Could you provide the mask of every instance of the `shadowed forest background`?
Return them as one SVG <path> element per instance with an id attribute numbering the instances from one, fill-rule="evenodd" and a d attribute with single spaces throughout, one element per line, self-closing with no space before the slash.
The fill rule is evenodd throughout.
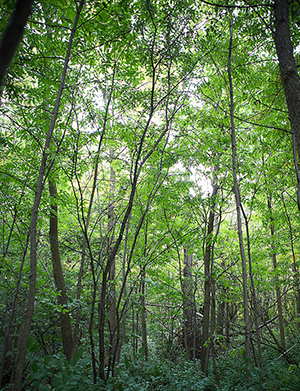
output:
<path id="1" fill-rule="evenodd" d="M 284 0 L 199 1 L 183 0 L 80 0 L 22 1 L 2 0 L 1 8 L 0 80 L 1 84 L 0 109 L 0 390 L 80 390 L 229 390 L 300 390 L 300 333 L 300 176 L 298 166 L 300 151 L 300 2 Z"/>

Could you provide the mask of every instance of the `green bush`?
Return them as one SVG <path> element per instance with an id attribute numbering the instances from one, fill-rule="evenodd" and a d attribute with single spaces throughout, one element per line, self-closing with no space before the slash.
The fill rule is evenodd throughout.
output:
<path id="1" fill-rule="evenodd" d="M 57 391 L 76 391 L 80 390 L 85 391 L 91 391 L 95 390 L 92 377 L 91 362 L 89 358 L 83 357 L 82 350 L 79 350 L 75 356 L 69 361 L 62 355 L 45 356 L 41 359 L 39 359 L 32 357 L 30 365 L 29 383 L 26 389 L 29 390 L 46 391 L 50 390 Z"/>
<path id="2" fill-rule="evenodd" d="M 159 360 L 151 359 L 147 362 L 141 359 L 133 361 L 125 359 L 123 363 L 118 366 L 116 372 L 116 376 L 111 384 L 106 386 L 106 390 L 118 390 L 129 391 L 133 390 L 140 391 L 144 390 L 173 391 L 179 390 L 198 391 L 217 391 L 218 389 L 211 377 L 204 378 L 199 367 L 199 363 L 187 362 L 183 361 L 175 364 L 171 361 L 167 360 Z"/>

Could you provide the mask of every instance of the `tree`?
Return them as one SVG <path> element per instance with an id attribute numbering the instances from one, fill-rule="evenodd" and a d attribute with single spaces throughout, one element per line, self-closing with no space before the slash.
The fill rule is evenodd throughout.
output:
<path id="1" fill-rule="evenodd" d="M 7 26 L 3 34 L 0 45 L 0 86 L 2 85 L 3 81 L 6 71 L 10 64 L 12 60 L 14 54 L 22 38 L 23 32 L 32 9 L 33 0 L 17 0 L 16 3 L 15 9 Z"/>
<path id="2" fill-rule="evenodd" d="M 287 113 L 269 20 L 273 14 L 272 2 L 200 2 L 159 0 L 127 2 L 95 2 L 63 4 L 59 2 L 36 5 L 3 85 L 0 112 L 1 129 L 0 140 L 0 287 L 0 339 L 2 343 L 1 387 L 13 387 L 19 340 L 27 349 L 15 383 L 15 388 L 123 388 L 209 388 L 217 384 L 220 389 L 246 388 L 253 379 L 253 388 L 297 389 L 299 308 L 298 253 L 299 213 L 294 189 L 298 184 L 297 155 L 287 120 Z M 290 39 L 297 41 L 298 10 L 295 3 L 290 3 Z M 25 338 L 22 333 L 26 315 L 23 305 L 28 302 Z M 11 14 L 12 1 L 3 5 L 7 15 Z M 294 59 L 297 65 L 299 56 L 295 50 Z M 47 182 L 51 193 L 43 191 Z"/>
<path id="3" fill-rule="evenodd" d="M 291 126 L 291 130 L 295 137 L 298 159 L 300 156 L 300 126 L 299 122 L 300 92 L 300 78 L 298 73 L 297 66 L 293 53 L 293 47 L 290 34 L 289 19 L 289 2 L 286 0 L 274 0 L 274 24 L 275 28 L 274 33 L 274 39 L 279 65 L 280 73 L 289 115 L 289 119 Z M 298 182 L 297 200 L 299 206 L 300 204 L 300 184 Z"/>

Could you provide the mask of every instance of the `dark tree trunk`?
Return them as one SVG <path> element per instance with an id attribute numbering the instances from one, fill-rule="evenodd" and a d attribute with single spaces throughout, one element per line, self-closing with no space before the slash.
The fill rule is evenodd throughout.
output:
<path id="1" fill-rule="evenodd" d="M 50 226 L 49 232 L 50 244 L 54 278 L 56 289 L 58 293 L 57 301 L 60 308 L 59 314 L 61 331 L 62 335 L 63 349 L 65 355 L 68 360 L 72 358 L 74 350 L 71 324 L 68 309 L 68 301 L 60 254 L 58 238 L 58 218 L 57 195 L 57 188 L 54 180 L 49 180 L 49 191 L 51 199 Z"/>
<path id="2" fill-rule="evenodd" d="M 194 347 L 194 330 L 193 326 L 194 320 L 194 297 L 193 280 L 191 268 L 192 268 L 192 256 L 185 247 L 184 252 L 184 257 L 183 284 L 183 308 L 184 340 L 184 344 L 186 352 L 186 359 L 190 360 L 194 358 L 195 354 L 193 347 Z"/>
<path id="3" fill-rule="evenodd" d="M 293 47 L 290 34 L 289 17 L 289 0 L 274 0 L 274 15 L 275 19 L 274 23 L 275 27 L 274 36 L 274 40 L 279 63 L 279 67 L 287 105 L 291 129 L 295 139 L 298 158 L 300 157 L 300 78 L 297 69 L 297 65 L 293 53 Z M 297 192 L 298 206 L 299 208 L 300 192 L 300 184 L 298 179 L 298 190 Z M 297 163 L 295 166 L 297 172 Z"/>
<path id="4" fill-rule="evenodd" d="M 30 276 L 28 297 L 24 327 L 19 339 L 19 354 L 16 369 L 14 391 L 21 391 L 22 387 L 23 375 L 27 343 L 31 329 L 31 325 L 34 309 L 36 286 L 36 280 L 37 264 L 36 266 L 37 248 L 36 231 L 37 225 L 38 211 L 44 185 L 44 176 L 49 149 L 58 114 L 58 112 L 65 82 L 73 41 L 75 34 L 78 21 L 85 0 L 81 0 L 73 26 L 69 42 L 59 88 L 52 117 L 44 147 L 43 155 L 40 166 L 31 218 L 30 231 Z"/>
<path id="5" fill-rule="evenodd" d="M 211 298 L 211 283 L 212 285 L 211 276 L 211 266 L 212 250 L 214 237 L 214 225 L 215 213 L 216 199 L 218 188 L 219 187 L 217 183 L 213 183 L 213 190 L 211 198 L 211 203 L 210 207 L 209 218 L 206 236 L 205 241 L 204 264 L 205 281 L 204 284 L 204 297 L 203 320 L 203 329 L 201 345 L 201 369 L 204 374 L 207 373 L 210 344 L 208 343 L 209 339 L 210 314 Z"/>
<path id="6" fill-rule="evenodd" d="M 31 13 L 32 5 L 34 0 L 18 0 L 14 11 L 8 24 L 4 32 L 0 45 L 0 86 L 2 85 L 5 74 L 10 64 L 18 46 L 21 39 L 28 19 Z"/>
<path id="7" fill-rule="evenodd" d="M 275 230 L 274 219 L 272 213 L 272 205 L 271 196 L 268 196 L 267 201 L 268 208 L 270 216 L 270 220 L 271 242 L 272 256 L 274 272 L 275 272 L 275 286 L 277 306 L 279 324 L 280 332 L 280 336 L 281 346 L 284 351 L 286 349 L 285 344 L 285 337 L 284 322 L 282 304 L 281 295 L 278 276 L 276 272 L 277 268 L 277 263 L 276 248 L 274 242 Z"/>
<path id="8" fill-rule="evenodd" d="M 146 362 L 148 359 L 148 350 L 147 331 L 146 314 L 145 293 L 145 288 L 146 268 L 144 264 L 141 269 L 141 274 L 140 295 L 141 315 L 141 324 L 142 340 L 142 344 L 143 352 Z"/>

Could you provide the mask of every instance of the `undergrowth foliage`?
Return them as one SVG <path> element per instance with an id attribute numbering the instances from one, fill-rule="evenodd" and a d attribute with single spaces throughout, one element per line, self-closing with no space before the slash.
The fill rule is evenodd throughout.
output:
<path id="1" fill-rule="evenodd" d="M 211 366 L 207 378 L 201 373 L 199 361 L 191 362 L 180 358 L 175 362 L 164 358 L 152 357 L 146 362 L 141 353 L 137 359 L 126 358 L 116 366 L 114 376 L 109 378 L 106 383 L 100 380 L 94 385 L 91 373 L 92 362 L 90 358 L 81 348 L 69 363 L 63 355 L 47 356 L 38 359 L 36 350 L 31 347 L 29 355 L 30 364 L 27 370 L 29 380 L 24 390 L 41 391 L 51 390 L 56 391 L 107 391 L 111 390 L 128 391 L 144 391 L 148 390 L 169 391 L 185 390 L 190 391 L 244 391 L 248 389 L 254 391 L 266 390 L 271 391 L 299 391 L 300 377 L 300 369 L 295 365 L 291 365 L 281 359 L 266 357 L 265 366 L 265 372 L 263 376 L 259 368 L 252 367 L 252 387 L 247 388 L 245 377 L 245 363 L 242 355 L 233 354 L 231 350 L 218 357 L 216 363 L 218 378 L 217 380 Z M 7 387 L 3 389 L 7 390 L 11 387 Z"/>

